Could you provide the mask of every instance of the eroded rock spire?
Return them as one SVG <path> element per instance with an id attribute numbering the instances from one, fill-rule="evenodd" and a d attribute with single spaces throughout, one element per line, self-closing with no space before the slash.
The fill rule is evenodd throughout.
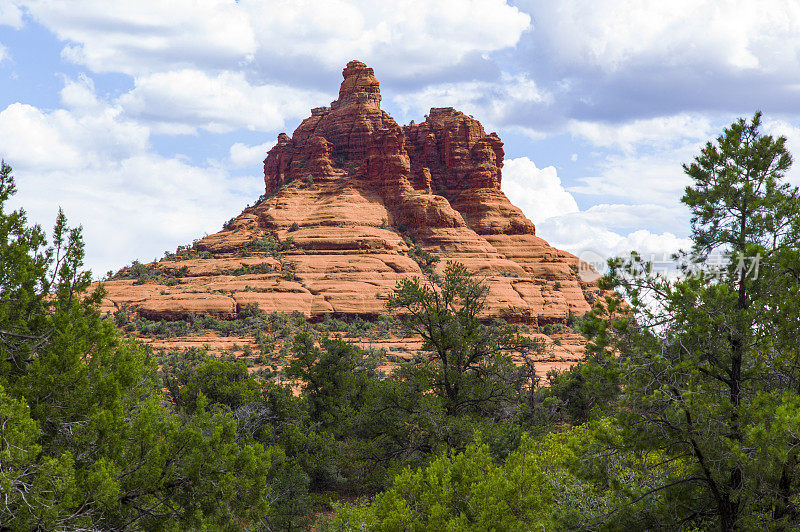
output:
<path id="1" fill-rule="evenodd" d="M 331 104 L 331 108 L 335 108 L 356 101 L 363 103 L 372 103 L 379 106 L 381 100 L 380 89 L 380 85 L 374 74 L 373 68 L 368 67 L 361 61 L 353 60 L 348 63 L 342 73 L 344 79 L 341 84 L 338 99 Z"/>

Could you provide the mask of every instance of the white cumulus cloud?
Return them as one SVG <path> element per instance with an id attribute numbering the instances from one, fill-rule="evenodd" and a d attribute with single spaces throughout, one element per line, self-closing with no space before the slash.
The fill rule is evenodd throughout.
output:
<path id="1" fill-rule="evenodd" d="M 566 250 L 581 257 L 586 256 L 598 257 L 604 260 L 616 256 L 628 256 L 631 251 L 637 251 L 644 256 L 656 260 L 665 260 L 673 253 L 681 249 L 690 249 L 692 244 L 690 239 L 677 236 L 671 232 L 655 232 L 644 229 L 632 231 L 615 231 L 609 228 L 607 223 L 598 223 L 591 214 L 580 212 L 548 219 L 537 226 L 537 234 L 558 248 Z M 618 208 L 625 208 L 621 204 Z"/>
<path id="2" fill-rule="evenodd" d="M 434 71 L 457 63 L 467 55 L 486 53 L 514 46 L 530 24 L 530 16 L 503 0 L 449 0 L 445 2 L 431 2 L 427 0 L 394 0 L 379 2 L 363 0 L 175 0 L 168 2 L 157 0 L 122 0 L 111 2 L 89 0 L 77 3 L 54 0 L 27 0 L 25 4 L 33 17 L 65 41 L 63 56 L 96 72 L 123 72 L 133 75 L 190 68 L 207 69 L 231 69 L 260 57 L 271 63 L 277 61 L 288 71 L 300 61 L 312 60 L 328 69 L 338 69 L 353 57 L 369 61 L 387 71 L 409 74 Z"/>
<path id="3" fill-rule="evenodd" d="M 527 217 L 537 224 L 549 218 L 579 211 L 576 201 L 572 195 L 564 189 L 554 167 L 550 166 L 542 169 L 537 168 L 534 162 L 526 157 L 506 160 L 503 169 L 502 189 L 512 203 L 521 208 Z"/>
<path id="4" fill-rule="evenodd" d="M 498 81 L 469 81 L 434 84 L 417 91 L 400 94 L 394 97 L 394 101 L 404 113 L 413 113 L 418 116 L 427 113 L 431 107 L 442 107 L 449 106 L 476 117 L 490 130 L 499 129 L 500 125 L 513 121 L 518 106 L 528 104 L 548 104 L 551 100 L 551 95 L 536 85 L 533 79 L 525 74 L 512 75 L 503 71 Z"/>
<path id="5" fill-rule="evenodd" d="M 10 105 L 0 113 L 0 150 L 18 166 L 41 169 L 58 168 L 65 170 L 76 170 L 105 161 L 112 161 L 129 157 L 133 154 L 142 152 L 148 146 L 148 130 L 136 123 L 118 120 L 120 110 L 106 106 L 101 112 L 75 113 L 63 109 L 47 112 L 26 104 L 16 103 Z"/>
<path id="6" fill-rule="evenodd" d="M 80 109 L 84 111 L 103 108 L 104 106 L 98 99 L 95 92 L 95 88 L 93 80 L 84 74 L 80 74 L 76 80 L 65 78 L 65 84 L 60 93 L 62 103 L 69 109 Z"/>
<path id="7" fill-rule="evenodd" d="M 381 70 L 409 75 L 449 67 L 471 53 L 486 53 L 514 46 L 530 24 L 530 16 L 502 0 L 451 0 L 439 2 L 424 0 L 390 0 L 379 2 L 368 0 L 281 0 L 266 2 L 255 0 L 240 0 L 240 5 L 250 16 L 259 44 L 259 53 L 288 58 L 311 57 L 329 68 L 338 68 L 352 58 L 361 59 Z"/>
<path id="8" fill-rule="evenodd" d="M 679 206 L 666 207 L 654 204 L 599 204 L 581 212 L 572 195 L 563 186 L 554 167 L 539 168 L 526 157 L 507 160 L 503 170 L 503 190 L 512 202 L 519 207 L 537 226 L 537 234 L 557 247 L 579 255 L 587 253 L 605 259 L 615 256 L 627 256 L 632 250 L 661 259 L 680 249 L 688 249 L 691 245 L 690 239 L 678 237 L 675 233 L 688 231 L 688 214 L 685 209 Z M 655 230 L 642 229 L 643 224 Z"/>
<path id="9" fill-rule="evenodd" d="M 145 124 L 158 134 L 197 134 L 198 129 L 221 134 L 240 128 L 263 131 L 284 128 L 286 121 L 305 117 L 309 108 L 328 103 L 335 97 L 338 70 L 352 59 L 365 60 L 380 76 L 397 80 L 418 76 L 437 77 L 463 60 L 488 61 L 487 54 L 515 46 L 530 25 L 530 16 L 503 0 L 450 0 L 441 3 L 424 0 L 394 0 L 377 3 L 365 0 L 137 0 L 64 2 L 55 0 L 15 0 L 6 11 L 5 19 L 16 24 L 19 4 L 38 23 L 51 30 L 63 43 L 61 58 L 98 73 L 115 72 L 130 75 L 135 87 L 118 99 L 126 117 Z M 521 76 L 514 81 L 516 94 L 539 93 L 532 80 Z M 79 85 L 66 90 L 61 98 L 78 98 Z M 325 92 L 315 91 L 325 83 Z"/>
<path id="10" fill-rule="evenodd" d="M 677 115 L 633 120 L 615 124 L 593 121 L 571 120 L 566 127 L 574 136 L 587 140 L 595 146 L 607 148 L 617 148 L 629 153 L 643 146 L 663 148 L 688 141 L 704 141 L 712 135 L 711 121 L 707 116 L 696 113 L 681 113 Z"/>
<path id="11" fill-rule="evenodd" d="M 767 119 L 762 122 L 762 133 L 771 135 L 775 138 L 783 136 L 787 139 L 785 146 L 794 157 L 794 163 L 787 173 L 787 180 L 795 186 L 800 186 L 800 127 L 792 124 L 785 120 L 773 119 Z"/>
<path id="12" fill-rule="evenodd" d="M 232 145 L 229 150 L 229 158 L 232 164 L 236 167 L 245 167 L 255 165 L 261 163 L 266 157 L 267 152 L 275 145 L 275 141 L 253 146 L 246 145 L 238 142 Z"/>
<path id="13" fill-rule="evenodd" d="M 19 29 L 23 26 L 22 11 L 17 1 L 13 0 L 5 0 L 0 3 L 0 25 L 4 25 Z"/>
<path id="14" fill-rule="evenodd" d="M 65 2 L 58 0 L 29 0 L 24 3 L 32 16 L 66 42 L 62 55 L 68 60 L 84 65 L 96 72 L 121 72 L 133 75 L 202 65 L 210 67 L 230 66 L 249 60 L 255 51 L 256 44 L 249 18 L 233 0 L 171 0 L 167 2 L 148 0 L 87 0 L 80 2 Z"/>
<path id="15" fill-rule="evenodd" d="M 243 204 L 255 197 L 263 187 L 263 181 L 255 178 L 238 178 L 214 163 L 197 166 L 176 158 L 163 157 L 150 149 L 148 128 L 126 118 L 118 106 L 98 99 L 91 89 L 91 79 L 66 80 L 62 98 L 71 108 L 46 111 L 30 105 L 15 103 L 0 111 L 0 154 L 14 168 L 19 192 L 14 201 L 25 207 L 32 219 L 46 226 L 51 225 L 59 206 L 63 207 L 71 223 L 84 225 L 87 245 L 87 263 L 97 275 L 135 259 L 150 259 L 208 232 L 217 231 L 224 220 L 239 212 Z"/>
<path id="16" fill-rule="evenodd" d="M 794 0 L 764 0 L 757 2 L 738 0 L 677 0 L 670 2 L 647 0 L 632 2 L 625 0 L 610 0 L 602 2 L 591 0 L 575 0 L 568 2 L 536 1 L 532 3 L 537 19 L 536 29 L 550 42 L 549 48 L 562 62 L 609 71 L 618 71 L 645 61 L 669 67 L 681 65 L 715 65 L 733 70 L 778 71 L 786 66 L 797 72 L 797 52 L 800 47 L 800 4 Z"/>
<path id="17" fill-rule="evenodd" d="M 181 70 L 144 76 L 135 79 L 135 88 L 119 98 L 119 104 L 128 116 L 155 125 L 160 133 L 189 133 L 201 128 L 215 133 L 228 132 L 238 128 L 266 131 L 284 127 L 286 118 L 306 117 L 311 107 L 325 101 L 326 96 L 320 93 L 279 85 L 250 85 L 243 73 L 225 71 L 213 76 L 199 70 Z"/>

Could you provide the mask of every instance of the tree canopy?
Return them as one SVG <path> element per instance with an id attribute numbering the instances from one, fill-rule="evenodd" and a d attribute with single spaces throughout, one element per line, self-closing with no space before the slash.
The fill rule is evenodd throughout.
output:
<path id="1" fill-rule="evenodd" d="M 796 301 L 800 284 L 796 274 L 800 212 L 797 189 L 784 181 L 791 161 L 783 136 L 776 139 L 760 132 L 760 112 L 749 121 L 739 119 L 683 169 L 693 180 L 682 199 L 692 212 L 693 255 L 683 255 L 684 273 L 677 281 L 656 273 L 637 256 L 613 262 L 610 285 L 621 289 L 633 303 L 632 319 L 617 322 L 618 337 L 613 346 L 620 354 L 624 378 L 620 420 L 629 431 L 630 448 L 663 454 L 660 489 L 675 499 L 671 503 L 680 523 L 719 527 L 723 530 L 797 524 L 797 443 L 797 418 L 791 414 L 800 399 L 795 379 L 797 367 L 797 326 Z M 718 253 L 714 266 L 707 261 L 712 253 Z"/>
<path id="2" fill-rule="evenodd" d="M 276 477 L 285 457 L 281 448 L 238 440 L 236 419 L 208 408 L 208 400 L 199 395 L 192 413 L 173 408 L 162 391 L 153 359 L 142 346 L 120 338 L 111 322 L 103 319 L 95 308 L 103 289 L 86 294 L 91 274 L 82 270 L 83 246 L 80 228 L 69 228 L 63 213 L 59 211 L 49 248 L 42 228 L 28 223 L 24 210 L 7 211 L 7 202 L 16 190 L 11 169 L 4 161 L 0 165 L 0 493 L 0 524 L 10 530 L 113 529 L 179 530 L 207 528 L 237 528 L 244 523 L 265 523 L 275 519 Z"/>

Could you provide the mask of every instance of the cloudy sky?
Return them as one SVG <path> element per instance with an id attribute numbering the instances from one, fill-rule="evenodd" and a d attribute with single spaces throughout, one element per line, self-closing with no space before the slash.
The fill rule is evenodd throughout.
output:
<path id="1" fill-rule="evenodd" d="M 420 121 L 431 106 L 453 106 L 475 117 L 507 143 L 503 190 L 537 225 L 538 235 L 565 249 L 618 255 L 634 248 L 652 254 L 687 247 L 688 215 L 678 202 L 687 183 L 680 164 L 691 160 L 702 145 L 738 117 L 763 110 L 768 133 L 787 135 L 791 151 L 800 155 L 800 0 L 563 0 L 416 0 L 375 2 L 371 0 L 115 0 L 0 0 L 0 156 L 14 167 L 19 190 L 14 203 L 25 207 L 32 219 L 50 228 L 61 205 L 72 223 L 84 225 L 89 266 L 98 275 L 136 259 L 149 260 L 217 229 L 263 191 L 261 162 L 280 131 L 291 132 L 312 108 L 334 100 L 346 61 L 358 58 L 374 68 L 382 86 L 383 107 L 401 123 Z M 800 163 L 789 178 L 800 186 Z"/>

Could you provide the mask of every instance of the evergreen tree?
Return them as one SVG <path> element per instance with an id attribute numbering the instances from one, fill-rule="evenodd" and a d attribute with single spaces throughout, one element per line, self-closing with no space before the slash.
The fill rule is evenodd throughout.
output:
<path id="1" fill-rule="evenodd" d="M 448 261 L 443 278 L 430 272 L 427 282 L 416 278 L 401 281 L 388 301 L 388 308 L 401 311 L 404 327 L 410 332 L 421 337 L 423 341 L 422 350 L 430 354 L 432 364 L 427 366 L 433 389 L 444 401 L 448 416 L 467 412 L 489 414 L 518 401 L 520 391 L 532 376 L 513 364 L 510 353 L 517 352 L 524 356 L 540 345 L 522 336 L 504 322 L 496 322 L 488 325 L 482 321 L 488 287 L 470 274 L 463 264 Z"/>
<path id="2" fill-rule="evenodd" d="M 800 206 L 797 189 L 782 182 L 792 162 L 783 137 L 776 139 L 760 132 L 760 112 L 750 121 L 739 119 L 683 169 L 693 180 L 682 199 L 691 209 L 694 256 L 682 255 L 684 275 L 676 282 L 652 271 L 652 266 L 634 254 L 629 261 L 614 260 L 608 286 L 622 289 L 631 305 L 630 315 L 606 317 L 606 330 L 616 334 L 606 351 L 621 355 L 623 395 L 619 417 L 627 431 L 628 450 L 659 457 L 653 467 L 661 481 L 640 495 L 653 500 L 663 522 L 678 526 L 718 527 L 725 530 L 797 525 L 798 462 L 797 458 L 800 396 L 798 392 L 797 299 L 800 283 L 797 255 Z"/>
<path id="3" fill-rule="evenodd" d="M 28 224 L 24 210 L 7 211 L 7 202 L 16 190 L 11 170 L 4 162 L 0 163 L 0 527 L 4 530 L 149 530 L 234 529 L 282 523 L 280 477 L 286 457 L 280 448 L 237 439 L 237 421 L 230 415 L 209 410 L 205 397 L 198 396 L 192 413 L 173 409 L 164 396 L 154 362 L 141 345 L 120 339 L 112 323 L 102 318 L 95 306 L 103 295 L 102 287 L 87 294 L 91 274 L 82 270 L 83 246 L 80 228 L 68 228 L 64 214 L 59 211 L 50 248 L 40 227 Z"/>

